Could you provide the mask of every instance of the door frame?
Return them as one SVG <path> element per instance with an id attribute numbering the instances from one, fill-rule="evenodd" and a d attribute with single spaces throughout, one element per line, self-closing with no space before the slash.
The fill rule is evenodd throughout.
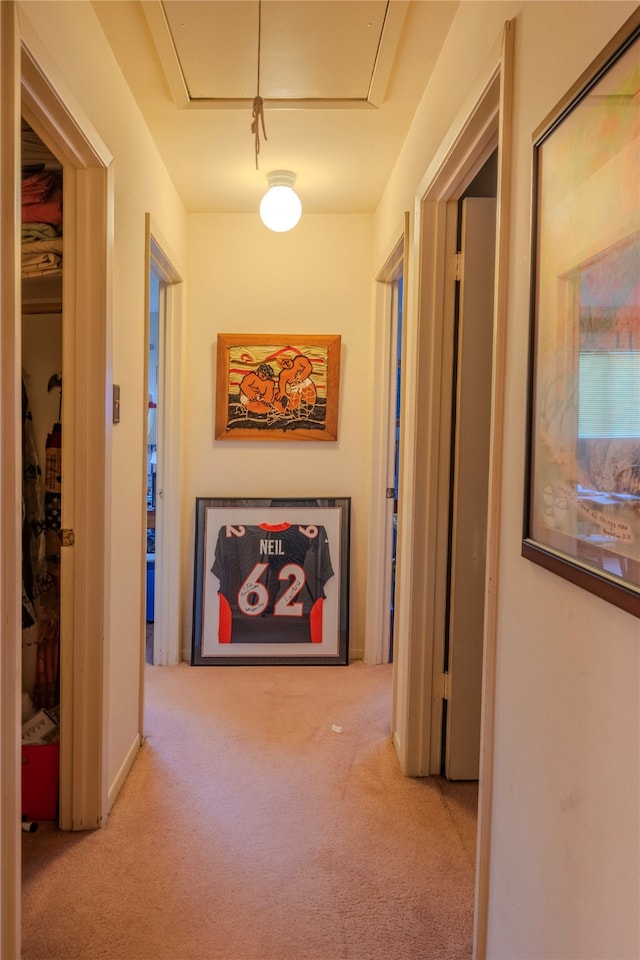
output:
<path id="1" fill-rule="evenodd" d="M 50 62 L 47 51 L 25 17 L 20 17 L 22 115 L 63 165 L 66 248 L 74 253 L 66 256 L 63 274 L 63 365 L 64 385 L 62 416 L 64 426 L 63 459 L 62 526 L 73 531 L 74 544 L 61 550 L 61 729 L 59 822 L 62 829 L 83 830 L 102 826 L 108 815 L 108 797 L 105 704 L 108 683 L 106 641 L 109 634 L 110 560 L 110 485 L 112 384 L 110 275 L 113 239 L 113 208 L 112 157 L 78 105 L 71 98 Z"/>
<path id="2" fill-rule="evenodd" d="M 388 516 L 386 489 L 389 485 L 389 463 L 392 456 L 395 431 L 395 366 L 397 358 L 397 346 L 393 339 L 394 325 L 394 311 L 398 308 L 394 283 L 400 276 L 404 277 L 402 321 L 404 325 L 409 238 L 409 214 L 405 213 L 404 229 L 376 278 L 376 324 L 375 343 L 379 346 L 376 352 L 374 380 L 379 386 L 374 395 L 374 407 L 372 421 L 378 437 L 373 442 L 372 489 L 369 527 L 370 531 L 368 554 L 370 559 L 367 577 L 367 627 L 365 633 L 364 663 L 376 664 L 389 663 L 389 620 L 390 616 L 392 540 Z"/>
<path id="3" fill-rule="evenodd" d="M 399 528 L 395 674 L 397 678 L 392 733 L 402 772 L 412 777 L 434 774 L 431 712 L 434 689 L 434 644 L 444 616 L 444 586 L 446 582 L 446 535 L 443 543 L 443 519 L 439 512 L 444 489 L 448 497 L 448 456 L 442 457 L 451 438 L 443 428 L 451 392 L 441 371 L 447 370 L 445 330 L 453 308 L 449 279 L 456 266 L 446 256 L 449 202 L 457 200 L 497 146 L 498 154 L 496 265 L 494 300 L 492 396 L 484 631 L 483 688 L 474 935 L 474 957 L 483 958 L 486 954 L 492 812 L 493 753 L 502 447 L 504 414 L 503 385 L 505 367 L 511 124 L 514 22 L 507 21 L 485 68 L 427 170 L 416 192 L 409 278 L 403 373 L 406 402 L 403 413 L 404 443 L 402 449 Z"/>
<path id="4" fill-rule="evenodd" d="M 149 279 L 152 269 L 162 282 L 159 325 L 158 418 L 156 526 L 154 639 L 154 665 L 176 665 L 182 659 L 180 639 L 180 550 L 169 549 L 169 545 L 181 543 L 181 398 L 183 357 L 182 279 L 166 246 L 148 212 L 145 217 L 145 341 L 149 342 Z M 141 631 L 142 666 L 141 670 L 140 731 L 143 732 L 143 702 L 146 635 L 146 618 L 143 611 Z M 147 406 L 143 406 L 143 437 L 147 436 Z M 146 369 L 144 397 L 148 397 L 148 372 Z M 143 559 L 142 567 L 143 589 L 146 576 L 146 565 Z M 144 469 L 146 474 L 146 446 L 143 451 Z"/>
<path id="5" fill-rule="evenodd" d="M 20 56 L 18 23 L 14 3 L 0 3 L 0 257 L 2 265 L 0 272 L 0 411 L 3 427 L 0 448 L 0 595 L 3 641 L 0 645 L 0 895 L 0 957 L 20 957 L 20 894 L 21 848 L 19 826 L 21 813 L 20 766 L 21 576 L 22 545 L 20 532 L 22 475 L 20 336 L 20 310 L 19 257 L 16 239 L 19 234 L 19 203 L 18 182 L 20 167 Z"/>
<path id="6" fill-rule="evenodd" d="M 406 342 L 406 389 L 411 400 L 405 410 L 407 437 L 400 496 L 407 509 L 399 517 L 399 552 L 402 574 L 399 584 L 398 612 L 401 641 L 398 647 L 399 672 L 402 685 L 393 735 L 405 775 L 424 776 L 440 772 L 433 767 L 431 735 L 431 708 L 434 677 L 442 671 L 434 663 L 434 648 L 444 624 L 447 563 L 452 355 L 452 330 L 455 305 L 455 260 L 452 256 L 458 198 L 498 145 L 500 64 L 498 60 L 462 118 L 442 146 L 420 184 L 416 196 L 413 243 L 408 296 Z"/>

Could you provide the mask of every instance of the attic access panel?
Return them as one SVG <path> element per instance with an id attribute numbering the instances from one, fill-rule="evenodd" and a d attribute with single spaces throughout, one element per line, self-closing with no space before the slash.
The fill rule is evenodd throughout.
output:
<path id="1" fill-rule="evenodd" d="M 260 95 L 273 106 L 380 106 L 392 68 L 408 3 L 403 0 L 290 0 L 263 0 L 260 51 Z M 174 100 L 179 107 L 225 108 L 252 101 L 257 89 L 258 3 L 231 0 L 149 0 L 142 5 Z"/>

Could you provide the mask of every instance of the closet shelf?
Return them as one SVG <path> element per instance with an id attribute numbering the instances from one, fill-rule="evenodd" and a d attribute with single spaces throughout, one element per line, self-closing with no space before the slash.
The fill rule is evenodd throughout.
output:
<path id="1" fill-rule="evenodd" d="M 62 272 L 58 275 L 50 275 L 39 277 L 22 278 L 22 310 L 23 314 L 44 313 L 60 313 L 62 309 Z"/>

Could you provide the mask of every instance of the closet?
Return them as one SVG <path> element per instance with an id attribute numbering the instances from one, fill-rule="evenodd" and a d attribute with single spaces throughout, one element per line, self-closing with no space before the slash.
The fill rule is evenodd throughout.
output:
<path id="1" fill-rule="evenodd" d="M 22 126 L 22 232 L 21 240 L 22 306 L 23 544 L 22 585 L 22 820 L 57 820 L 59 781 L 60 643 L 60 574 L 62 466 L 62 273 L 63 269 L 62 166 L 23 119 Z"/>

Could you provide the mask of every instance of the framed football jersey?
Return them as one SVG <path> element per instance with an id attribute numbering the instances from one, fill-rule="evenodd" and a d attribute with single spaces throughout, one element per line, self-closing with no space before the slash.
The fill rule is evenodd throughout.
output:
<path id="1" fill-rule="evenodd" d="M 266 499 L 196 498 L 192 665 L 290 664 L 311 665 L 347 665 L 348 659 L 350 498 Z"/>

